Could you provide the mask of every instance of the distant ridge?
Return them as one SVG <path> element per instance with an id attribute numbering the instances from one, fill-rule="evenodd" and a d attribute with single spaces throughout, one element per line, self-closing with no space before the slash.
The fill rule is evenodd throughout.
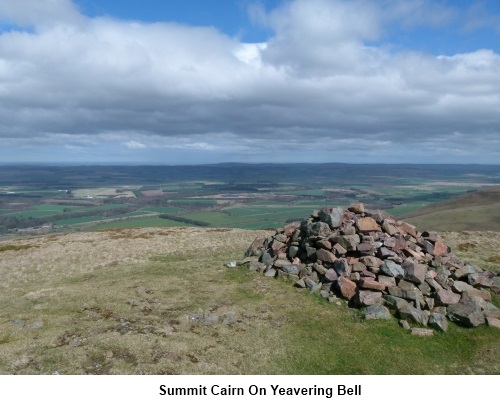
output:
<path id="1" fill-rule="evenodd" d="M 496 186 L 468 192 L 452 199 L 432 204 L 407 213 L 402 216 L 403 219 L 411 219 L 412 223 L 421 229 L 429 229 L 441 231 L 500 231 L 500 186 Z"/>

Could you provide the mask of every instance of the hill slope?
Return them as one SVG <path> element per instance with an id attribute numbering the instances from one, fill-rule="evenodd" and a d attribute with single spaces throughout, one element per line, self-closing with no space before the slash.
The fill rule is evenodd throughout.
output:
<path id="1" fill-rule="evenodd" d="M 255 237 L 266 232 L 222 229 L 176 228 L 147 228 L 48 236 L 0 243 L 0 374 L 226 374 L 500 374 L 500 330 L 481 326 L 472 330 L 451 325 L 449 332 L 424 339 L 415 338 L 402 329 L 395 320 L 366 322 L 360 319 L 358 311 L 335 305 L 293 288 L 285 281 L 267 278 L 243 268 L 229 269 L 222 264 L 239 258 Z M 500 235 L 453 234 L 455 245 L 474 239 L 474 248 L 467 253 L 481 256 L 481 248 L 500 252 Z"/>
<path id="2" fill-rule="evenodd" d="M 471 192 L 452 199 L 429 205 L 404 215 L 404 219 L 408 220 L 420 229 L 443 231 L 500 231 L 500 187 L 492 187 Z"/>

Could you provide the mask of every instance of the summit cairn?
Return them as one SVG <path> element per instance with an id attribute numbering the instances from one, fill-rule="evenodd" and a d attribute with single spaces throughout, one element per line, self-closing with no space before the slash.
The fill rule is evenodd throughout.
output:
<path id="1" fill-rule="evenodd" d="M 471 328 L 486 323 L 494 328 L 499 326 L 500 310 L 491 303 L 491 295 L 500 292 L 500 276 L 463 261 L 453 254 L 436 232 L 419 232 L 415 226 L 397 219 L 382 211 L 367 211 L 360 202 L 346 209 L 326 207 L 300 222 L 289 223 L 277 230 L 274 236 L 256 238 L 245 253 L 245 259 L 239 263 L 250 263 L 249 268 L 270 277 L 283 277 L 292 281 L 295 287 L 317 293 L 334 303 L 343 298 L 351 307 L 364 308 L 364 319 L 389 319 L 395 314 L 404 325 L 428 326 L 444 333 L 448 328 L 448 320 Z M 430 335 L 417 330 L 414 334 L 424 336 Z"/>

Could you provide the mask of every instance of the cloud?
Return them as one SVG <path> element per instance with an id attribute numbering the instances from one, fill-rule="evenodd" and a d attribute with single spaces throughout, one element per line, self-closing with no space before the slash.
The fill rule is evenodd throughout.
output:
<path id="1" fill-rule="evenodd" d="M 0 0 L 0 21 L 2 20 L 22 26 L 38 26 L 60 24 L 68 23 L 69 24 L 79 24 L 83 22 L 84 18 L 80 13 L 77 7 L 69 0 Z"/>
<path id="2" fill-rule="evenodd" d="M 146 145 L 140 142 L 133 140 L 126 142 L 123 144 L 129 149 L 146 149 L 147 147 Z"/>
<path id="3" fill-rule="evenodd" d="M 9 2 L 0 0 L 0 18 L 35 26 L 35 31 L 18 28 L 0 34 L 0 160 L 29 158 L 28 149 L 38 142 L 38 155 L 53 160 L 55 150 L 62 148 L 68 153 L 64 159 L 80 159 L 75 152 L 85 150 L 87 158 L 119 160 L 138 159 L 184 163 L 189 153 L 202 161 L 319 161 L 498 162 L 500 151 L 498 140 L 500 97 L 500 55 L 491 50 L 480 49 L 465 54 L 434 56 L 407 50 L 396 52 L 384 44 L 385 29 L 389 21 L 407 25 L 411 22 L 436 26 L 445 25 L 455 17 L 453 9 L 428 1 L 297 0 L 284 3 L 274 10 L 254 8 L 254 18 L 272 29 L 274 34 L 264 43 L 246 44 L 211 27 L 196 27 L 171 23 L 143 23 L 83 16 L 69 0 L 21 1 L 27 11 L 22 6 L 6 7 Z"/>

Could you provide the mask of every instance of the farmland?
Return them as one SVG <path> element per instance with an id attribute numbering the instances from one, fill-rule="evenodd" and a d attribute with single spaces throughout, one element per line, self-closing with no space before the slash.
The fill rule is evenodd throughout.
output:
<path id="1" fill-rule="evenodd" d="M 274 228 L 306 216 L 313 210 L 326 206 L 345 205 L 362 200 L 369 209 L 383 209 L 397 216 L 404 216 L 411 212 L 471 191 L 500 184 L 500 166 L 366 165 L 258 165 L 224 164 L 203 166 L 117 167 L 98 166 L 80 167 L 3 167 L 0 179 L 0 234 L 5 238 L 15 237 L 20 234 L 60 232 L 136 227 L 203 226 L 254 229 Z"/>

